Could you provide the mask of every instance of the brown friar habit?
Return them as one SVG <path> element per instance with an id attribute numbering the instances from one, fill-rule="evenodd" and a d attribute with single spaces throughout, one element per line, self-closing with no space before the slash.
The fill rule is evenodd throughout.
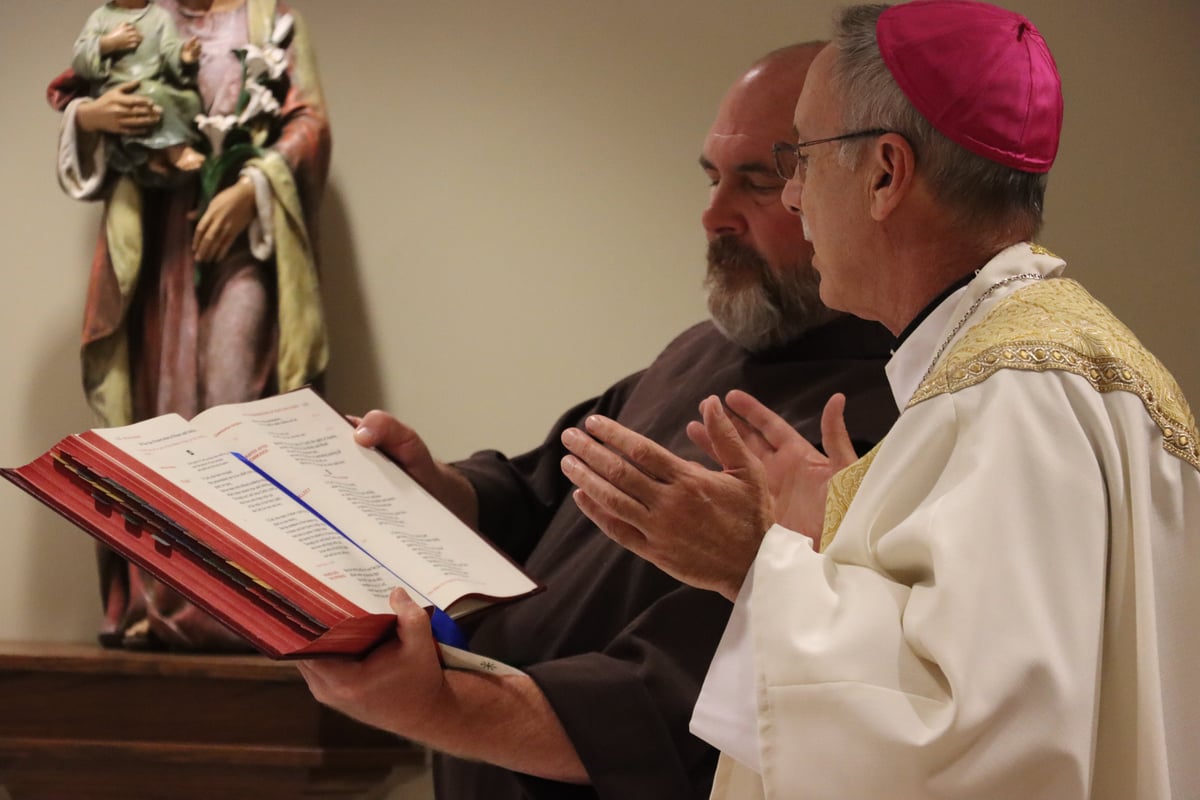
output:
<path id="1" fill-rule="evenodd" d="M 697 418 L 701 399 L 741 387 L 783 415 L 810 441 L 820 442 L 820 413 L 832 392 L 847 394 L 847 423 L 861 454 L 883 436 L 898 414 L 883 371 L 893 339 L 883 327 L 846 316 L 812 331 L 793 344 L 754 357 L 728 341 L 708 322 L 696 325 L 675 339 L 651 366 L 565 413 L 537 449 L 511 459 L 489 450 L 458 463 L 478 492 L 481 530 L 548 588 L 543 593 L 485 613 L 472 630 L 471 648 L 525 670 L 544 691 L 583 761 L 593 786 L 581 787 L 538 779 L 482 764 L 438 756 L 435 766 L 437 797 L 443 800 L 506 800 L 510 798 L 609 798 L 613 800 L 707 798 L 718 754 L 687 731 L 691 711 L 732 606 L 716 593 L 689 588 L 612 542 L 580 513 L 570 496 L 573 486 L 562 476 L 560 433 L 594 413 L 607 415 L 684 457 L 711 464 L 686 436 L 685 423 Z"/>

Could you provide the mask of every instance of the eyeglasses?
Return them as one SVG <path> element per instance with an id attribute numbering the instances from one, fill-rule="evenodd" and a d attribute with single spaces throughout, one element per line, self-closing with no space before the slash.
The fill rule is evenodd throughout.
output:
<path id="1" fill-rule="evenodd" d="M 806 168 L 807 156 L 800 151 L 805 148 L 819 144 L 866 137 L 883 135 L 892 132 L 886 129 L 876 128 L 852 132 L 830 137 L 806 141 L 794 145 L 786 142 L 777 142 L 772 147 L 776 171 L 783 180 L 790 180 L 794 178 L 803 178 L 803 174 Z"/>

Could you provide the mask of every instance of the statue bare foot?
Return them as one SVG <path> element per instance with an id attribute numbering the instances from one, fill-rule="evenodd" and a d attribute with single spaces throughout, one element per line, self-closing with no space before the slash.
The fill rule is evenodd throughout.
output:
<path id="1" fill-rule="evenodd" d="M 176 145 L 166 149 L 166 157 L 175 168 L 181 171 L 188 172 L 200 169 L 207 158 L 202 153 L 187 145 Z"/>

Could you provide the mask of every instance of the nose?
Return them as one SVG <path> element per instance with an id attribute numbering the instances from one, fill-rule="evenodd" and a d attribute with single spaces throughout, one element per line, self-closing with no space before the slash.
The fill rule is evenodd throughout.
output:
<path id="1" fill-rule="evenodd" d="M 781 201 L 786 209 L 793 214 L 799 215 L 801 212 L 801 197 L 803 186 L 803 179 L 797 174 L 787 181 L 781 193 Z"/>
<path id="2" fill-rule="evenodd" d="M 711 189 L 709 203 L 702 215 L 702 224 L 711 238 L 722 236 L 742 236 L 748 229 L 747 223 L 731 188 L 718 184 Z"/>

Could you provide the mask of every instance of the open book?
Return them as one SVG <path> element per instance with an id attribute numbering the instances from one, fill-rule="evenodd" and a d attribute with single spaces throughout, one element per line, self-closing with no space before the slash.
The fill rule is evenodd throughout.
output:
<path id="1" fill-rule="evenodd" d="M 10 480 L 132 562 L 137 563 L 275 659 L 364 653 L 395 630 L 395 618 L 386 601 L 393 586 L 403 586 L 416 601 L 454 618 L 541 590 L 540 586 L 437 501 L 383 454 L 355 443 L 351 423 L 308 388 L 264 399 L 210 408 L 188 421 L 173 413 L 123 427 L 92 430 L 66 437 L 26 467 L 0 470 Z M 459 663 L 471 656 L 442 645 L 447 665 L 498 670 L 503 665 Z"/>

